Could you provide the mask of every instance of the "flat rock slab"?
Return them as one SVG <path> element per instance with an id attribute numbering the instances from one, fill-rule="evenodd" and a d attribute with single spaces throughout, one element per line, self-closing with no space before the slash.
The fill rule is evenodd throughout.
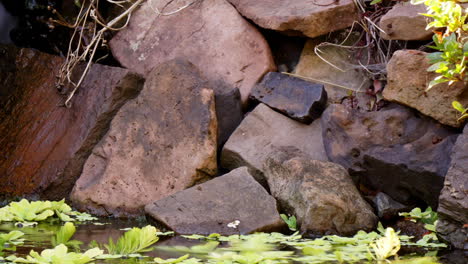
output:
<path id="1" fill-rule="evenodd" d="M 263 103 L 276 110 L 298 121 L 309 125 L 313 120 L 318 118 L 326 107 L 327 98 L 327 94 L 322 84 L 316 84 L 299 79 L 300 78 L 291 77 L 285 74 L 274 72 L 269 72 L 260 83 L 256 85 L 251 94 L 251 98 Z"/>
<path id="2" fill-rule="evenodd" d="M 123 66 L 145 75 L 151 71 L 155 66 L 165 61 L 179 57 L 187 59 L 196 65 L 210 81 L 222 80 L 233 88 L 239 88 L 243 102 L 246 103 L 251 90 L 256 82 L 266 73 L 276 69 L 267 43 L 263 36 L 239 14 L 234 7 L 224 0 L 212 0 L 196 1 L 190 6 L 171 15 L 157 15 L 156 8 L 166 13 L 177 10 L 193 0 L 177 1 L 163 0 L 161 1 L 146 1 L 132 16 L 128 27 L 120 31 L 110 42 L 113 55 Z"/>
<path id="3" fill-rule="evenodd" d="M 431 120 L 417 115 L 407 108 L 395 104 L 376 112 L 360 112 L 356 110 L 350 110 L 342 105 L 330 105 L 321 117 L 322 123 L 324 145 L 330 161 L 340 164 L 349 170 L 350 174 L 357 182 L 374 190 L 383 191 L 398 202 L 406 204 L 422 200 L 436 209 L 438 202 L 438 197 L 443 186 L 444 179 L 450 164 L 450 155 L 457 136 L 454 132 Z"/>
<path id="4" fill-rule="evenodd" d="M 43 198 L 54 199 L 61 199 L 68 196 L 80 174 L 83 165 L 94 146 L 106 131 L 117 110 L 123 105 L 125 101 L 136 96 L 143 86 L 143 79 L 125 69 L 94 64 L 71 102 L 71 108 L 63 107 L 65 99 L 56 89 L 57 76 L 64 59 L 30 49 L 20 49 L 12 47 L 0 46 L 0 131 L 1 135 L 0 140 L 0 193 L 9 197 L 29 195 L 39 195 Z M 71 87 L 65 86 L 62 91 L 66 93 Z M 73 78 L 79 77 L 77 71 Z"/>
<path id="5" fill-rule="evenodd" d="M 390 101 L 399 103 L 415 109 L 426 115 L 431 117 L 443 124 L 455 127 L 459 127 L 464 124 L 457 121 L 461 114 L 451 106 L 453 101 L 458 101 L 464 106 L 468 105 L 468 90 L 464 87 L 463 83 L 456 83 L 450 87 L 445 83 L 437 85 L 427 92 L 425 92 L 429 82 L 435 78 L 438 74 L 427 72 L 427 68 L 431 65 L 427 57 L 427 53 L 415 50 L 401 50 L 395 52 L 392 57 L 387 66 L 388 78 L 388 83 L 383 92 L 384 99 Z"/>
<path id="6" fill-rule="evenodd" d="M 297 149 L 290 147 L 283 147 L 271 152 L 264 164 L 263 170 L 273 197 L 277 199 L 281 209 L 288 214 L 296 216 L 302 232 L 321 235 L 326 234 L 332 234 L 351 235 L 360 230 L 372 230 L 377 222 L 377 218 L 374 214 L 370 205 L 366 203 L 360 195 L 347 171 L 340 165 L 333 163 L 314 160 Z"/>
<path id="7" fill-rule="evenodd" d="M 454 231 L 455 233 L 459 232 L 463 233 L 461 229 L 465 229 L 464 234 L 468 233 L 468 230 L 462 226 L 468 222 L 468 141 L 468 126 L 466 126 L 463 134 L 459 136 L 453 149 L 451 164 L 446 176 L 443 189 L 439 198 L 439 202 L 438 213 L 443 214 L 448 221 L 452 222 L 454 226 L 458 226 Z M 464 248 L 459 245 L 463 245 L 465 241 L 454 241 L 450 241 L 458 248 Z"/>
<path id="8" fill-rule="evenodd" d="M 324 84 L 328 99 L 328 103 L 342 103 L 344 99 L 348 98 L 350 92 L 353 92 L 358 107 L 365 110 L 369 110 L 370 108 L 372 97 L 365 94 L 371 83 L 369 78 L 364 70 L 360 67 L 356 67 L 352 65 L 359 65 L 358 61 L 354 60 L 350 51 L 339 47 L 331 46 L 326 46 L 320 47 L 320 57 L 315 52 L 315 48 L 325 40 L 317 37 L 316 39 L 309 39 L 306 43 L 294 72 L 297 76 L 311 82 Z"/>
<path id="9" fill-rule="evenodd" d="M 322 35 L 338 30 L 350 27 L 354 21 L 359 21 L 358 12 L 353 0 L 338 0 L 334 1 L 320 0 L 316 1 L 302 0 L 264 0 L 260 1 L 254 0 L 227 0 L 235 6 L 240 13 L 261 27 L 295 35 L 301 34 L 310 37 L 314 37 Z"/>
<path id="10" fill-rule="evenodd" d="M 205 235 L 216 233 L 225 235 L 240 234 L 246 234 L 256 232 L 278 231 L 285 228 L 285 224 L 278 214 L 276 201 L 249 173 L 247 167 L 242 167 L 202 184 L 193 187 L 147 205 L 145 209 L 146 213 L 157 221 L 165 225 L 179 234 L 198 234 Z M 228 224 L 237 220 L 241 222 L 237 228 L 228 227 Z"/>
<path id="11" fill-rule="evenodd" d="M 380 192 L 374 197 L 373 197 L 372 201 L 377 212 L 379 219 L 383 219 L 388 220 L 398 217 L 398 213 L 403 212 L 407 212 L 411 210 L 411 208 L 400 203 L 396 201 L 386 194 L 382 192 Z"/>
<path id="12" fill-rule="evenodd" d="M 144 205 L 190 187 L 201 181 L 206 181 L 216 174 L 217 169 L 216 158 L 216 137 L 217 125 L 214 107 L 214 92 L 208 87 L 203 86 L 206 82 L 193 64 L 182 60 L 172 60 L 161 65 L 151 72 L 140 95 L 123 106 L 112 121 L 109 131 L 96 146 L 85 164 L 82 175 L 74 187 L 71 198 L 77 208 L 91 212 L 97 215 L 129 216 L 143 214 Z"/>
<path id="13" fill-rule="evenodd" d="M 431 18 L 421 15 L 421 13 L 428 13 L 425 4 L 414 5 L 409 2 L 397 2 L 386 14 L 381 17 L 379 24 L 380 28 L 385 32 L 379 32 L 382 38 L 390 40 L 405 40 L 409 41 L 414 40 L 429 40 L 434 35 L 431 29 L 426 30 L 426 27 Z"/>
<path id="14" fill-rule="evenodd" d="M 322 142 L 321 125 L 319 119 L 308 125 L 302 124 L 274 111 L 264 104 L 259 104 L 242 122 L 234 132 L 226 143 L 221 154 L 221 166 L 228 169 L 234 169 L 239 167 L 246 166 L 250 168 L 255 178 L 263 184 L 266 183 L 262 173 L 263 164 L 267 156 L 273 149 L 283 146 L 293 146 L 310 155 L 312 159 L 328 161 Z"/>

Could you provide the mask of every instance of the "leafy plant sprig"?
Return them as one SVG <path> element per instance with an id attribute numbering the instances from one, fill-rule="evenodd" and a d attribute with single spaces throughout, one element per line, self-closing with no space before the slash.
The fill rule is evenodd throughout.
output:
<path id="1" fill-rule="evenodd" d="M 288 225 L 288 228 L 292 231 L 296 231 L 297 229 L 297 220 L 295 216 L 288 216 L 284 214 L 280 214 L 280 216 L 284 222 Z"/>

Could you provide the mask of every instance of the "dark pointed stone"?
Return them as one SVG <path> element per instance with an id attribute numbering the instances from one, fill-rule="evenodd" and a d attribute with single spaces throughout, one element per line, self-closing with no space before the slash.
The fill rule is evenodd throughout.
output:
<path id="1" fill-rule="evenodd" d="M 262 82 L 256 85 L 252 91 L 251 98 L 261 102 L 299 122 L 309 124 L 315 119 L 319 117 L 326 107 L 327 99 L 327 94 L 322 84 L 316 84 L 294 77 L 289 76 L 285 74 L 274 72 L 270 72 L 263 78 Z"/>

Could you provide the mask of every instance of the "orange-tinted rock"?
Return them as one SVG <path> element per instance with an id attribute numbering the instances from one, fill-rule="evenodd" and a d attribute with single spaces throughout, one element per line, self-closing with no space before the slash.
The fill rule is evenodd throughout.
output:
<path id="1" fill-rule="evenodd" d="M 331 32 L 349 27 L 359 19 L 357 9 L 353 0 L 319 0 L 315 1 L 303 0 L 227 0 L 237 8 L 242 15 L 248 18 L 261 27 L 292 34 L 302 34 L 309 37 L 314 37 L 326 34 Z"/>
<path id="2" fill-rule="evenodd" d="M 239 14 L 234 7 L 224 0 L 210 0 L 198 1 L 183 10 L 167 16 L 157 16 L 156 8 L 165 12 L 175 11 L 190 1 L 164 1 L 147 1 L 133 14 L 128 26 L 117 34 L 110 42 L 113 55 L 124 66 L 144 75 L 148 73 L 156 66 L 166 61 L 179 57 L 187 59 L 198 67 L 211 82 L 223 81 L 232 88 L 236 87 L 240 90 L 242 101 L 245 103 L 253 86 L 265 73 L 276 70 L 274 64 L 269 47 L 262 35 Z"/>
<path id="3" fill-rule="evenodd" d="M 195 66 L 186 61 L 174 60 L 162 64 L 149 74 L 142 91 L 137 98 L 129 101 L 121 108 L 112 121 L 108 132 L 96 146 L 86 163 L 81 176 L 74 187 L 71 198 L 75 206 L 98 215 L 131 216 L 143 213 L 143 207 L 147 204 L 207 180 L 217 173 L 216 155 L 217 125 L 213 90 L 206 86 L 206 81 Z"/>
<path id="4" fill-rule="evenodd" d="M 81 171 L 83 165 L 93 146 L 105 132 L 108 125 L 115 113 L 127 99 L 137 95 L 143 84 L 143 79 L 124 69 L 98 65 L 93 65 L 82 85 L 73 99 L 71 108 L 62 107 L 64 100 L 55 87 L 57 74 L 64 59 L 33 50 L 2 46 L 0 50 L 0 127 L 0 194 L 11 196 L 19 196 L 37 194 L 50 198 L 67 197 Z"/>

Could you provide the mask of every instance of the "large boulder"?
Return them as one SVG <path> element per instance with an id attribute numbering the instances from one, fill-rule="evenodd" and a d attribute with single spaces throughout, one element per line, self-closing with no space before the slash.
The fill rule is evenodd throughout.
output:
<path id="1" fill-rule="evenodd" d="M 324 85 L 308 82 L 298 78 L 289 76 L 285 74 L 274 72 L 269 72 L 260 83 L 256 85 L 252 91 L 251 98 L 257 101 L 259 101 L 299 122 L 309 124 L 320 116 L 326 107 L 327 94 L 323 86 Z"/>
<path id="2" fill-rule="evenodd" d="M 451 164 L 446 176 L 443 189 L 439 198 L 439 204 L 438 213 L 444 216 L 443 221 L 451 223 L 455 228 L 450 232 L 441 233 L 442 235 L 448 239 L 456 248 L 463 248 L 465 243 L 468 243 L 468 230 L 463 225 L 468 223 L 468 126 L 466 126 L 463 134 L 459 136 L 453 149 Z M 441 223 L 441 226 L 448 226 L 450 225 Z M 450 228 L 443 229 L 449 231 Z M 460 236 L 460 234 L 465 234 L 465 236 Z M 461 237 L 457 239 L 453 238 Z"/>
<path id="3" fill-rule="evenodd" d="M 242 122 L 234 132 L 224 146 L 221 155 L 221 167 L 229 169 L 234 169 L 239 167 L 246 166 L 250 168 L 255 178 L 264 185 L 266 183 L 262 171 L 263 164 L 270 152 L 278 147 L 287 146 L 293 146 L 310 155 L 313 159 L 320 160 L 327 160 L 322 141 L 321 127 L 319 119 L 316 120 L 309 125 L 302 124 L 274 111 L 264 104 L 259 104 Z"/>
<path id="4" fill-rule="evenodd" d="M 409 2 L 397 2 L 386 14 L 381 17 L 379 24 L 380 28 L 385 32 L 379 32 L 382 38 L 390 40 L 429 40 L 434 35 L 431 29 L 426 30 L 426 27 L 430 18 L 429 18 L 420 14 L 427 13 L 426 6 L 423 4 L 414 5 Z"/>
<path id="5" fill-rule="evenodd" d="M 80 174 L 84 163 L 95 145 L 105 133 L 116 112 L 127 100 L 136 96 L 143 86 L 142 78 L 124 69 L 93 64 L 74 97 L 70 109 L 63 106 L 65 99 L 56 88 L 57 76 L 65 59 L 29 49 L 20 49 L 12 47 L 0 46 L 0 150 L 0 193 L 9 197 L 18 196 L 38 195 L 44 198 L 51 198 L 61 199 L 68 196 Z M 61 92 L 66 93 L 73 87 L 65 86 Z M 80 67 L 71 78 L 75 79 L 81 71 Z"/>
<path id="6" fill-rule="evenodd" d="M 316 55 L 315 48 L 325 40 L 318 38 L 314 39 L 309 39 L 306 43 L 303 50 L 298 64 L 295 69 L 294 73 L 298 77 L 303 78 L 308 81 L 324 84 L 327 94 L 329 103 L 342 103 L 344 99 L 349 97 L 351 91 L 357 102 L 357 107 L 367 110 L 371 108 L 371 101 L 372 97 L 366 94 L 367 90 L 371 84 L 370 80 L 363 68 L 359 66 L 359 62 L 353 58 L 352 54 L 349 50 L 334 46 L 324 46 L 320 47 L 320 56 Z"/>
<path id="7" fill-rule="evenodd" d="M 403 203 L 408 203 L 414 201 L 423 201 L 435 208 L 438 202 L 438 197 L 443 185 L 444 179 L 450 164 L 450 154 L 456 138 L 454 132 L 429 119 L 414 114 L 411 110 L 399 105 L 392 105 L 376 112 L 360 112 L 356 110 L 351 110 L 341 105 L 332 105 L 322 114 L 322 124 L 324 144 L 328 156 L 330 160 L 343 166 L 348 169 L 352 177 L 361 184 L 374 190 L 383 191 L 397 201 Z"/>
<path id="8" fill-rule="evenodd" d="M 242 234 L 257 232 L 279 231 L 285 228 L 285 222 L 280 218 L 277 208 L 276 200 L 250 175 L 246 166 L 234 170 L 227 174 L 149 204 L 145 208 L 146 213 L 152 218 L 180 234 L 198 234 L 207 235 L 213 233 L 217 233 L 225 235 Z M 229 227 L 228 224 L 239 220 L 238 227 Z"/>
<path id="9" fill-rule="evenodd" d="M 240 15 L 233 6 L 224 0 L 215 0 L 193 1 L 193 4 L 182 10 L 169 15 L 158 15 L 157 10 L 167 14 L 185 5 L 189 1 L 179 1 L 163 0 L 161 1 L 147 1 L 132 15 L 129 25 L 118 33 L 110 42 L 113 55 L 123 66 L 145 75 L 151 71 L 155 66 L 165 61 L 178 57 L 186 58 L 197 66 L 210 81 L 224 81 L 231 89 L 239 88 L 243 102 L 246 103 L 251 89 L 254 85 L 266 73 L 276 69 L 267 43 L 261 34 Z"/>
<path id="10" fill-rule="evenodd" d="M 108 132 L 94 148 L 84 167 L 83 172 L 76 184 L 71 195 L 72 203 L 78 208 L 99 215 L 128 216 L 142 214 L 144 205 L 209 179 L 217 173 L 216 156 L 216 135 L 217 125 L 214 106 L 214 92 L 203 84 L 206 83 L 195 66 L 184 60 L 173 60 L 160 65 L 151 72 L 140 95 L 123 106 L 112 121 Z"/>
<path id="11" fill-rule="evenodd" d="M 359 20 L 358 11 L 353 0 L 340 0 L 323 3 L 323 1 L 291 0 L 264 0 L 260 1 L 244 0 L 227 0 L 235 6 L 240 13 L 261 27 L 278 31 L 288 34 L 296 35 L 300 34 L 309 37 L 314 37 L 326 34 L 331 32 L 349 27 L 356 21 Z"/>
<path id="12" fill-rule="evenodd" d="M 281 209 L 291 215 L 296 215 L 301 231 L 316 234 L 333 234 L 350 235 L 360 230 L 371 230 L 377 222 L 377 218 L 370 207 L 360 195 L 347 171 L 341 166 L 334 163 L 315 160 L 293 147 L 283 147 L 271 152 L 264 164 L 263 170 L 272 195 L 277 199 Z"/>
<path id="13" fill-rule="evenodd" d="M 435 86 L 427 92 L 425 92 L 429 82 L 437 76 L 437 74 L 426 71 L 430 64 L 425 52 L 414 50 L 401 50 L 395 52 L 392 57 L 387 66 L 388 78 L 388 83 L 383 92 L 383 96 L 386 100 L 400 103 L 418 110 L 422 113 L 435 119 L 443 124 L 455 127 L 459 127 L 463 124 L 457 120 L 461 114 L 452 107 L 452 101 L 458 101 L 464 106 L 468 105 L 468 89 L 465 88 L 463 83 L 457 83 L 451 86 L 444 83 Z"/>

